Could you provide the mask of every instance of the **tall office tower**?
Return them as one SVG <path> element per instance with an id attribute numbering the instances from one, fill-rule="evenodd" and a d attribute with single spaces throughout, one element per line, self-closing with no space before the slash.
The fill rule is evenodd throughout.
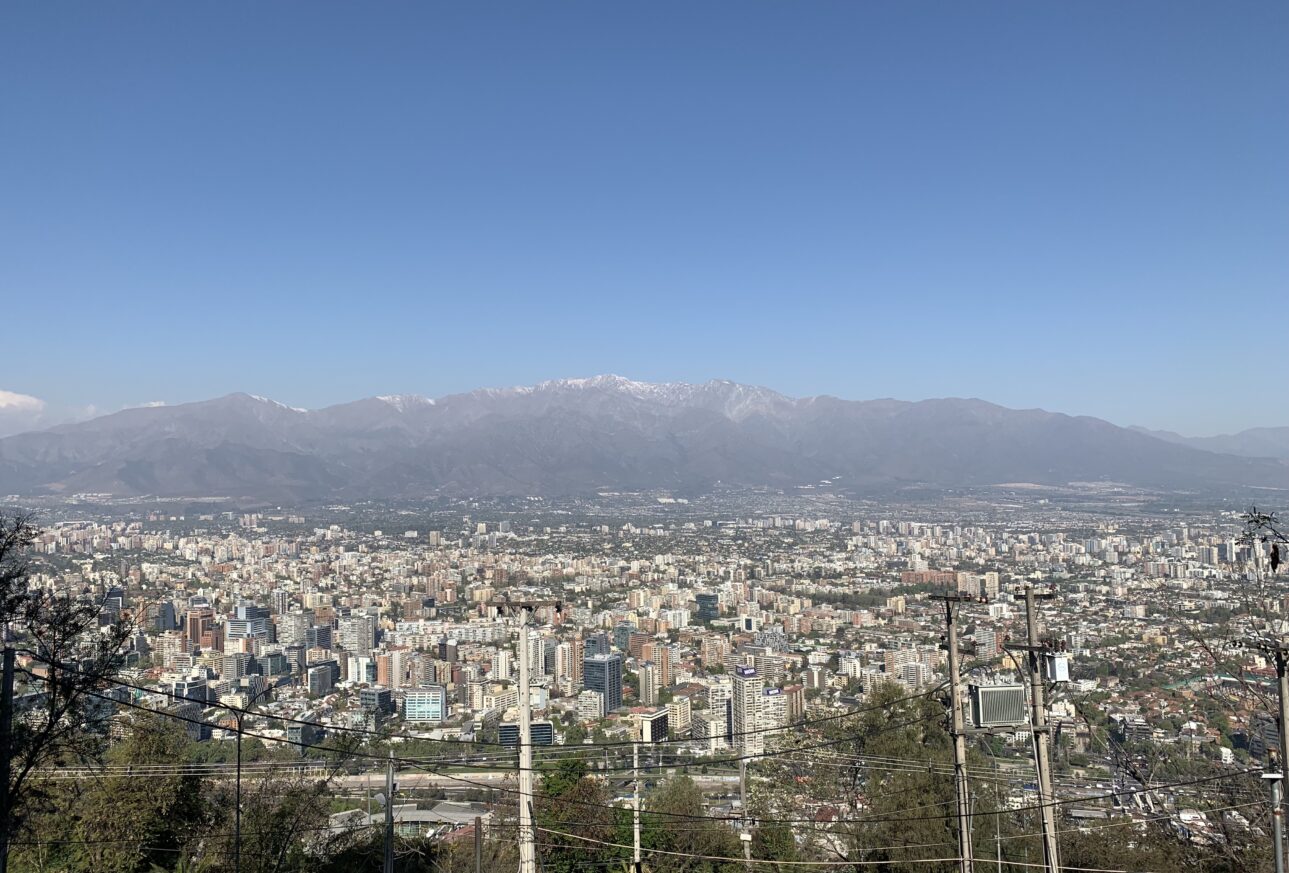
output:
<path id="1" fill-rule="evenodd" d="M 637 631 L 637 626 L 628 622 L 620 622 L 612 628 L 612 634 L 613 646 L 618 650 L 624 652 L 629 651 L 631 635 Z"/>
<path id="2" fill-rule="evenodd" d="M 376 620 L 374 616 L 363 614 L 357 614 L 339 618 L 336 638 L 340 647 L 350 652 L 366 654 L 376 647 Z"/>
<path id="3" fill-rule="evenodd" d="M 173 603 L 167 600 L 163 600 L 155 606 L 154 628 L 159 632 L 174 630 L 179 628 L 176 612 Z"/>
<path id="4" fill-rule="evenodd" d="M 715 593 L 700 592 L 696 596 L 698 620 L 703 623 L 709 623 L 719 618 L 719 594 Z"/>
<path id="5" fill-rule="evenodd" d="M 661 684 L 658 665 L 651 661 L 646 661 L 638 665 L 638 676 L 640 695 L 639 703 L 648 706 L 656 705 L 658 701 L 659 691 Z"/>
<path id="6" fill-rule="evenodd" d="M 269 626 L 269 613 L 267 609 L 249 601 L 242 601 L 237 605 L 234 616 L 228 619 L 226 623 L 226 635 L 227 640 L 246 639 L 268 641 L 270 637 Z"/>
<path id="7" fill-rule="evenodd" d="M 602 632 L 587 635 L 584 642 L 584 654 L 587 656 L 598 654 L 609 654 L 612 649 L 611 642 L 609 636 Z"/>
<path id="8" fill-rule="evenodd" d="M 761 718 L 764 683 L 753 668 L 739 667 L 734 670 L 731 729 L 733 743 L 745 754 L 761 754 L 764 749 L 764 735 L 759 732 L 763 727 Z"/>
<path id="9" fill-rule="evenodd" d="M 202 635 L 214 626 L 215 620 L 215 613 L 213 609 L 208 607 L 200 607 L 188 610 L 185 620 L 185 633 L 190 648 L 201 644 Z"/>
<path id="10" fill-rule="evenodd" d="M 584 688 L 602 693 L 604 700 L 604 709 L 605 715 L 622 707 L 622 658 L 619 653 L 605 654 L 587 655 L 583 662 L 583 682 Z"/>
<path id="11" fill-rule="evenodd" d="M 307 634 L 306 643 L 311 648 L 318 648 L 330 650 L 334 647 L 334 635 L 332 626 L 329 624 L 317 624 L 310 628 Z"/>

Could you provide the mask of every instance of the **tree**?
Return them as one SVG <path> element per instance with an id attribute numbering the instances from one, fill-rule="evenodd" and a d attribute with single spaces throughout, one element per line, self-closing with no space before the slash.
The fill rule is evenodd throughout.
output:
<path id="1" fill-rule="evenodd" d="M 734 873 L 743 869 L 740 842 L 733 830 L 721 822 L 710 818 L 701 791 L 692 779 L 686 776 L 670 777 L 649 795 L 642 819 L 642 846 L 659 851 L 652 861 L 653 868 L 695 873 Z"/>
<path id="2" fill-rule="evenodd" d="M 0 749 L 8 767 L 7 790 L 0 799 L 0 871 L 6 869 L 8 844 L 50 800 L 49 788 L 31 777 L 40 769 L 58 763 L 85 763 L 99 760 L 106 746 L 105 722 L 112 710 L 104 692 L 118 676 L 124 660 L 123 650 L 133 631 L 132 623 L 118 617 L 101 626 L 104 600 L 86 592 L 33 589 L 29 584 L 29 551 L 40 533 L 31 515 L 17 514 L 0 517 L 0 629 L 7 631 L 21 668 L 23 692 L 31 691 L 29 707 L 15 703 L 7 749 Z"/>
<path id="3" fill-rule="evenodd" d="M 578 757 L 561 759 L 554 767 L 543 774 L 535 807 L 535 824 L 543 830 L 538 833 L 543 870 L 553 873 L 570 873 L 584 868 L 588 859 L 607 860 L 622 856 L 619 850 L 560 835 L 568 834 L 608 843 L 616 842 L 621 816 L 612 806 L 604 782 L 590 777 L 585 758 Z"/>
<path id="4" fill-rule="evenodd" d="M 81 868 L 112 873 L 141 873 L 153 866 L 170 867 L 188 839 L 209 816 L 203 801 L 199 777 L 190 774 L 156 773 L 145 777 L 129 774 L 115 774 L 92 780 L 71 811 L 77 825 L 76 861 Z M 126 740 L 113 747 L 108 756 L 109 764 L 133 767 L 183 761 L 191 744 L 181 724 L 158 715 L 140 714 L 130 720 Z"/>

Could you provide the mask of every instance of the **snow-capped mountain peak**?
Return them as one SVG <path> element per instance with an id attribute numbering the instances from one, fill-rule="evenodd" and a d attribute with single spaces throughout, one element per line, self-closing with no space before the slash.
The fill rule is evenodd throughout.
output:
<path id="1" fill-rule="evenodd" d="M 434 400 L 417 394 L 399 394 L 397 395 L 380 395 L 376 398 L 392 407 L 401 413 L 413 408 L 436 405 Z"/>

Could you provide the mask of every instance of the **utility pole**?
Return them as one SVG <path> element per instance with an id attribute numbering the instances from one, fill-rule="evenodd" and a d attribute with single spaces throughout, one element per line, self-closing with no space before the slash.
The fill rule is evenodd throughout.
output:
<path id="1" fill-rule="evenodd" d="M 383 873 L 394 873 L 394 791 L 395 791 L 393 754 L 391 749 L 387 766 L 386 783 L 384 858 Z"/>
<path id="2" fill-rule="evenodd" d="M 242 772 L 242 751 L 243 717 L 235 712 L 234 717 L 237 724 L 237 730 L 235 743 L 236 747 L 235 809 L 235 828 L 234 869 L 235 873 L 241 873 L 241 815 L 242 799 L 241 794 Z"/>
<path id="3" fill-rule="evenodd" d="M 1277 671 L 1279 707 L 1278 727 L 1280 743 L 1280 771 L 1283 778 L 1289 779 L 1289 647 L 1281 643 L 1259 637 L 1239 641 L 1236 645 L 1255 650 L 1274 662 Z"/>
<path id="4" fill-rule="evenodd" d="M 1266 657 L 1273 660 L 1277 671 L 1279 707 L 1278 727 L 1280 746 L 1279 761 L 1273 752 L 1268 759 L 1269 772 L 1262 777 L 1270 782 L 1273 802 L 1273 823 L 1276 839 L 1276 873 L 1284 873 L 1283 821 L 1284 817 L 1283 787 L 1285 779 L 1289 778 L 1289 674 L 1289 648 L 1282 643 L 1263 638 L 1250 638 L 1238 642 L 1237 645 L 1256 650 Z"/>
<path id="5" fill-rule="evenodd" d="M 5 646 L 3 653 L 3 686 L 0 692 L 0 873 L 7 873 L 7 867 L 11 829 L 12 799 L 10 793 L 12 770 L 12 723 L 15 671 L 15 649 Z"/>
<path id="6" fill-rule="evenodd" d="M 642 873 L 641 828 L 640 810 L 641 806 L 640 789 L 639 754 L 639 743 L 633 743 L 633 773 L 634 777 L 633 800 L 633 873 Z"/>
<path id="7" fill-rule="evenodd" d="M 958 595 L 947 595 L 935 598 L 944 601 L 946 622 L 946 643 L 950 692 L 951 730 L 953 749 L 960 873 L 973 873 L 973 851 L 970 823 L 970 798 L 966 759 L 964 718 L 962 708 L 961 680 L 959 666 L 958 635 L 958 625 L 954 611 L 954 604 L 961 601 L 975 599 Z"/>
<path id="8" fill-rule="evenodd" d="M 1282 774 L 1278 772 L 1267 772 L 1261 777 L 1269 783 L 1271 794 L 1273 835 L 1274 865 L 1275 873 L 1285 873 L 1284 860 L 1284 812 L 1281 797 L 1281 790 Z"/>
<path id="9" fill-rule="evenodd" d="M 1035 602 L 1036 595 L 1032 585 L 1024 586 L 1028 641 L 1028 658 L 1031 692 L 1031 728 L 1035 738 L 1037 771 L 1045 863 L 1048 873 L 1060 873 L 1050 755 L 1050 731 L 1045 700 L 1041 656 L 1044 647 L 1040 645 Z"/>
<path id="10" fill-rule="evenodd" d="M 480 816 L 476 816 L 474 820 L 474 865 L 475 873 L 482 873 L 482 821 Z"/>
<path id="11" fill-rule="evenodd" d="M 535 609 L 552 606 L 557 614 L 563 609 L 560 601 L 512 601 L 501 599 L 491 602 L 499 611 L 508 610 L 517 615 L 519 628 L 518 645 L 519 681 L 519 837 L 520 859 L 519 873 L 537 873 L 537 857 L 535 840 L 533 796 L 534 792 L 533 779 L 531 724 L 531 706 L 528 617 Z"/>
<path id="12" fill-rule="evenodd" d="M 532 768 L 531 715 L 531 696 L 528 658 L 529 654 L 527 616 L 527 610 L 521 609 L 519 621 L 518 653 L 519 669 L 519 785 L 520 873 L 536 873 L 535 862 L 535 840 L 532 817 L 533 777 Z"/>
<path id="13" fill-rule="evenodd" d="M 747 813 L 746 774 L 747 758 L 741 758 L 739 762 L 740 809 L 742 818 L 740 837 L 742 844 L 746 870 L 752 870 L 751 846 L 752 838 L 749 828 L 749 821 Z"/>

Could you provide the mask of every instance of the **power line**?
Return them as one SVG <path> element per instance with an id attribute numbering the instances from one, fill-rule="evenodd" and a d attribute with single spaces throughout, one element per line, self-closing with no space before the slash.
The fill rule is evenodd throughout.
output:
<path id="1" fill-rule="evenodd" d="M 1067 804 L 1112 798 L 1125 795 L 1207 783 L 1257 772 L 1251 769 L 1150 787 L 1112 792 L 1101 795 L 1052 801 L 1046 804 L 1034 804 L 989 811 L 978 811 L 974 815 L 998 815 L 1059 806 Z M 504 793 L 519 793 L 514 789 L 475 782 L 456 775 L 429 770 L 413 759 L 392 758 L 397 762 L 407 764 L 438 776 L 486 790 Z M 871 817 L 834 820 L 834 823 L 867 823 L 883 821 L 901 822 L 927 820 L 941 820 L 943 816 L 898 816 L 894 817 Z M 298 746 L 376 760 L 389 760 L 381 756 L 346 750 L 313 746 L 287 739 L 282 741 Z M 210 724 L 175 713 L 157 710 L 131 703 L 123 703 L 135 709 L 200 725 Z M 682 818 L 733 821 L 737 817 L 698 816 L 654 812 L 659 814 Z M 765 823 L 817 823 L 816 819 L 760 819 Z M 561 802 L 601 808 L 617 809 L 618 807 L 575 801 L 563 798 Z M 890 726 L 877 733 L 909 726 L 914 723 L 931 720 L 932 715 L 915 721 Z M 731 760 L 742 760 L 772 756 L 776 752 L 765 752 Z M 248 736 L 263 736 L 247 731 L 241 731 Z M 818 745 L 820 747 L 835 745 L 838 741 Z M 804 751 L 815 747 L 803 747 L 795 751 Z M 114 699 L 88 692 L 106 700 Z M 28 674 L 40 679 L 46 678 Z M 854 738 L 842 738 L 846 741 Z"/>
<path id="2" fill-rule="evenodd" d="M 654 854 L 702 860 L 710 860 L 734 863 L 743 862 L 747 863 L 811 867 L 847 865 L 875 866 L 892 863 L 887 859 L 867 861 L 804 861 L 734 858 L 736 857 L 677 852 L 652 848 L 643 848 L 642 851 Z M 609 842 L 539 827 L 538 831 L 552 835 L 564 837 L 613 848 L 631 849 L 631 846 Z M 905 859 L 898 863 L 935 863 L 958 862 L 958 857 L 927 859 Z"/>

